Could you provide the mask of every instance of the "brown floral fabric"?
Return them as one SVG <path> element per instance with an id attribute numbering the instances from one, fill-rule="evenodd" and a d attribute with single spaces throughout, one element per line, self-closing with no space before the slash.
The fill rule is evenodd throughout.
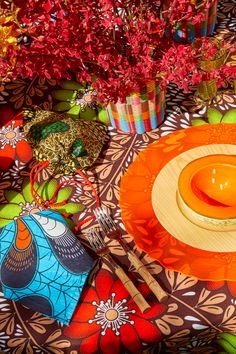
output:
<path id="1" fill-rule="evenodd" d="M 206 108 L 202 102 L 197 100 L 194 86 L 187 95 L 171 84 L 166 97 L 166 118 L 164 124 L 159 128 L 143 135 L 126 134 L 109 128 L 101 153 L 93 166 L 86 173 L 98 192 L 103 205 L 109 209 L 123 231 L 123 238 L 168 293 L 168 299 L 161 311 L 152 313 L 147 320 L 137 313 L 129 313 L 132 309 L 131 304 L 116 276 L 106 264 L 97 262 L 85 287 L 85 291 L 78 308 L 78 316 L 80 332 L 73 339 L 66 334 L 66 327 L 55 321 L 38 313 L 33 312 L 19 304 L 6 299 L 0 291 L 0 352 L 13 354 L 92 354 L 115 353 L 118 349 L 121 354 L 138 353 L 137 348 L 145 354 L 189 354 L 193 353 L 212 354 L 217 353 L 218 349 L 214 344 L 214 339 L 217 333 L 226 331 L 236 334 L 236 282 L 205 282 L 164 268 L 156 261 L 148 256 L 135 245 L 131 236 L 126 233 L 120 216 L 119 203 L 119 185 L 121 177 L 138 154 L 150 144 L 163 136 L 179 129 L 190 127 L 192 119 L 206 116 Z M 32 80 L 19 79 L 13 83 L 0 83 L 0 105 L 9 106 L 16 112 L 24 107 L 31 108 L 36 106 L 46 110 L 52 110 L 53 102 L 51 93 L 56 87 L 55 81 L 36 78 Z M 0 172 L 0 217 L 3 218 L 1 205 L 12 202 L 12 217 L 19 204 L 24 212 L 34 207 L 24 182 L 36 160 L 26 163 L 17 157 L 14 164 L 8 171 Z M 109 308 L 113 301 L 113 305 L 127 307 L 119 312 L 128 317 L 120 325 L 120 336 L 103 335 L 104 329 L 96 316 L 101 308 Z M 217 33 L 232 39 L 235 31 L 235 1 L 225 0 L 219 2 Z M 89 187 L 84 190 L 77 186 L 69 186 L 74 188 L 70 198 L 83 204 L 85 208 L 83 212 L 72 213 L 72 218 L 75 223 L 84 220 L 84 216 L 92 216 L 96 203 Z M 109 240 L 108 245 L 115 258 L 143 291 L 142 281 L 129 263 L 125 253 L 116 240 Z M 223 113 L 232 108 L 236 108 L 236 97 L 227 82 L 224 89 L 212 104 Z M 93 220 L 84 225 L 80 238 L 89 252 L 89 246 L 84 236 L 84 231 L 92 225 L 98 225 Z M 39 177 L 38 184 L 49 179 L 50 172 L 47 168 Z M 221 255 L 231 267 L 232 261 L 226 253 Z M 155 304 L 155 298 L 148 294 L 148 302 Z M 152 341 L 157 330 L 160 335 L 160 340 Z M 69 176 L 57 177 L 58 182 L 65 181 Z M 17 195 L 23 195 L 19 203 L 15 201 Z M 108 327 L 105 332 L 110 334 L 112 329 Z M 105 277 L 110 280 L 104 284 Z M 131 327 L 137 328 L 133 333 Z M 148 330 L 142 331 L 145 326 Z M 232 61 L 236 59 L 233 55 Z M 133 325 L 128 323 L 134 321 Z"/>

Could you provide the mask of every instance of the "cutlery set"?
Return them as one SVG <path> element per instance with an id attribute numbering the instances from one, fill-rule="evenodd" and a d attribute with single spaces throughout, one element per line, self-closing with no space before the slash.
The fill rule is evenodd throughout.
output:
<path id="1" fill-rule="evenodd" d="M 125 251 L 130 262 L 138 273 L 146 283 L 159 302 L 165 301 L 168 296 L 157 281 L 145 266 L 123 240 L 122 237 L 122 232 L 118 225 L 113 220 L 105 209 L 100 207 L 95 209 L 94 213 L 97 221 L 102 229 L 104 235 L 111 239 L 116 239 Z M 117 263 L 112 256 L 108 247 L 95 226 L 86 231 L 86 236 L 91 246 L 96 253 L 105 260 L 107 261 L 123 284 L 143 314 L 150 309 L 150 306 L 125 272 Z"/>

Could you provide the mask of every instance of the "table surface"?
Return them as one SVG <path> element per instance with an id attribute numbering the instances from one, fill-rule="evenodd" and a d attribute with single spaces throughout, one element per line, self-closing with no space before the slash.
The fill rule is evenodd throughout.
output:
<path id="1" fill-rule="evenodd" d="M 111 252 L 133 279 L 152 307 L 151 311 L 144 315 L 140 313 L 121 283 L 107 265 L 97 261 L 83 292 L 82 297 L 70 326 L 66 327 L 54 320 L 33 312 L 17 303 L 6 300 L 0 291 L 0 350 L 14 354 L 27 353 L 66 353 L 70 354 L 83 353 L 193 353 L 212 353 L 216 351 L 211 341 L 219 331 L 229 331 L 236 334 L 236 282 L 204 282 L 164 268 L 135 246 L 132 238 L 126 233 L 121 219 L 118 201 L 120 180 L 130 164 L 140 152 L 157 139 L 176 130 L 189 127 L 192 119 L 204 115 L 205 109 L 198 100 L 197 111 L 193 111 L 194 88 L 187 95 L 170 85 L 167 95 L 166 119 L 164 124 L 159 128 L 143 135 L 134 135 L 122 133 L 109 128 L 105 146 L 96 164 L 86 174 L 99 192 L 102 204 L 109 209 L 123 230 L 123 238 L 135 252 L 153 275 L 157 278 L 169 295 L 168 300 L 162 304 L 158 304 L 152 295 L 129 263 L 125 254 L 116 241 L 108 241 Z M 31 107 L 35 105 L 47 110 L 52 110 L 53 100 L 50 93 L 57 86 L 53 80 L 41 80 L 37 77 L 33 80 L 18 80 L 14 82 L 0 85 L 0 109 L 11 107 L 16 114 L 24 107 Z M 21 160 L 20 148 L 16 148 L 15 159 L 8 171 L 0 172 L 0 202 L 2 206 L 8 203 L 6 197 L 7 191 L 15 190 L 21 193 L 23 184 L 28 180 L 30 170 L 36 161 L 25 163 Z M 233 35 L 235 28 L 235 1 L 221 1 L 219 8 L 217 31 L 229 37 Z M 75 186 L 70 199 L 72 203 L 78 200 L 85 206 L 84 212 L 73 215 L 73 221 L 77 222 L 92 214 L 95 202 L 90 189 L 83 190 Z M 228 86 L 217 99 L 217 107 L 223 112 L 236 106 L 236 98 Z M 108 312 L 116 308 L 117 317 L 112 322 Z M 46 169 L 37 182 L 41 183 L 49 177 Z M 24 202 L 20 205 L 23 211 L 30 203 L 24 195 Z M 84 225 L 82 232 L 96 223 L 92 221 Z M 88 247 L 83 232 L 80 236 L 85 246 Z M 104 318 L 100 323 L 97 315 Z M 226 253 L 225 258 L 231 264 Z"/>

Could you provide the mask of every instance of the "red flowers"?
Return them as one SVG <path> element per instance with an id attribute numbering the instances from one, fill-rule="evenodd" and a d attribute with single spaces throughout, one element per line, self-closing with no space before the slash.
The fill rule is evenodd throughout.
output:
<path id="1" fill-rule="evenodd" d="M 187 45 L 185 51 L 175 44 L 172 37 L 176 26 L 181 20 L 190 20 L 196 23 L 202 20 L 202 15 L 214 0 L 205 0 L 198 6 L 191 0 L 149 0 L 145 1 L 117 0 L 95 0 L 79 1 L 69 0 L 65 1 L 55 0 L 30 0 L 26 2 L 16 1 L 20 10 L 17 14 L 18 23 L 24 24 L 21 28 L 23 38 L 16 50 L 9 45 L 4 58 L 0 58 L 0 76 L 10 70 L 5 63 L 11 63 L 14 67 L 12 74 L 14 78 L 20 76 L 32 77 L 37 76 L 49 78 L 70 78 L 72 72 L 76 73 L 79 81 L 83 81 L 93 86 L 102 100 L 106 103 L 110 101 L 125 100 L 127 95 L 144 85 L 147 80 L 154 79 L 161 80 L 163 88 L 171 81 L 185 88 L 201 79 L 197 73 L 196 54 Z"/>
<path id="2" fill-rule="evenodd" d="M 165 305 L 153 303 L 150 311 L 146 314 L 141 314 L 139 310 L 119 280 L 114 280 L 108 271 L 102 270 L 97 274 L 95 287 L 85 288 L 80 303 L 76 310 L 70 325 L 65 328 L 64 332 L 69 338 L 81 339 L 80 351 L 82 354 L 95 352 L 98 350 L 105 354 L 119 354 L 124 348 L 131 353 L 138 354 L 142 352 L 141 342 L 151 343 L 155 343 L 161 340 L 161 335 L 159 329 L 150 321 L 159 317 L 165 309 Z M 142 288 L 142 294 L 145 290 L 147 296 L 147 288 Z"/>
<path id="3" fill-rule="evenodd" d="M 3 105 L 5 106 L 0 107 L 0 120 L 1 124 L 0 129 L 0 170 L 6 171 L 12 166 L 16 157 L 23 162 L 27 162 L 31 160 L 32 156 L 32 152 L 30 147 L 25 140 L 23 134 L 20 129 L 20 127 L 23 123 L 22 118 L 22 114 L 15 115 L 15 113 L 10 107 Z"/>

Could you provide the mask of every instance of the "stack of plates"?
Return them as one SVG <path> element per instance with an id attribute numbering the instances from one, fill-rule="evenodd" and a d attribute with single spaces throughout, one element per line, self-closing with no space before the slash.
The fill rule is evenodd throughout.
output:
<path id="1" fill-rule="evenodd" d="M 157 218 L 164 228 L 173 236 L 179 240 L 193 247 L 208 251 L 219 252 L 229 252 L 236 251 L 236 206 L 234 209 L 235 215 L 229 218 L 214 217 L 214 210 L 229 209 L 231 206 L 221 206 L 217 205 L 213 207 L 212 219 L 207 216 L 207 210 L 209 206 L 207 201 L 202 201 L 193 192 L 193 206 L 182 199 L 179 188 L 179 178 L 182 171 L 193 162 L 198 162 L 200 158 L 212 155 L 216 161 L 210 165 L 215 173 L 215 167 L 222 164 L 222 168 L 226 168 L 231 165 L 226 164 L 228 157 L 235 159 L 232 155 L 236 155 L 236 146 L 228 144 L 214 144 L 199 147 L 189 150 L 179 155 L 166 164 L 157 176 L 152 189 L 152 205 Z M 202 203 L 202 214 L 196 212 L 197 206 L 196 207 L 197 199 Z M 234 187 L 231 182 L 229 193 L 234 197 Z M 186 184 L 186 189 L 191 189 L 191 179 Z M 226 186 L 230 183 L 226 180 L 219 184 L 223 187 L 226 182 Z M 217 180 L 212 186 L 218 188 Z M 197 169 L 194 174 L 200 173 Z M 232 163 L 232 171 L 233 169 L 233 161 Z M 208 194 L 206 189 L 206 195 Z"/>
<path id="2" fill-rule="evenodd" d="M 174 132 L 161 138 L 141 152 L 130 166 L 122 178 L 120 189 L 120 200 L 121 216 L 127 231 L 134 239 L 137 246 L 143 250 L 151 257 L 159 261 L 164 267 L 206 280 L 236 280 L 236 136 L 236 124 L 207 124 Z"/>

